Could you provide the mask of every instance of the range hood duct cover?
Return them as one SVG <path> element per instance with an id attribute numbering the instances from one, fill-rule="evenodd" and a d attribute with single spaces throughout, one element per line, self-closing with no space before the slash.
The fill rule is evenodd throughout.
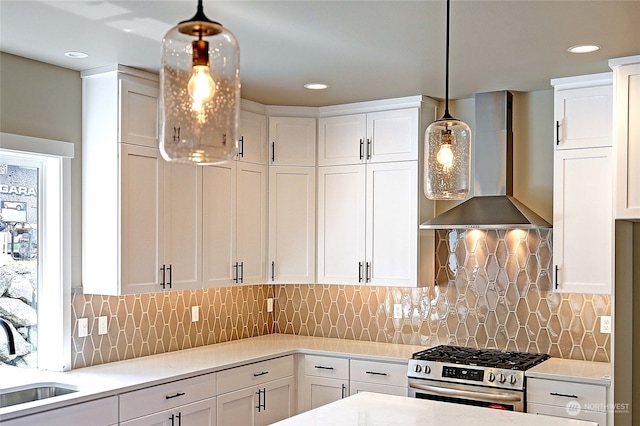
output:
<path id="1" fill-rule="evenodd" d="M 474 196 L 466 201 L 436 217 L 420 225 L 420 229 L 508 229 L 551 228 L 550 224 L 523 204 L 513 197 L 513 148 L 512 113 L 513 95 L 507 91 L 477 93 L 475 99 L 476 121 L 475 140 L 473 149 L 474 165 Z"/>

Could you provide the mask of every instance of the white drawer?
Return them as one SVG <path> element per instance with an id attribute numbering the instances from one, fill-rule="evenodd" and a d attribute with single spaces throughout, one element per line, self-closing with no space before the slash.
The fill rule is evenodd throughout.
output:
<path id="1" fill-rule="evenodd" d="M 407 378 L 407 364 L 389 363 L 383 362 L 356 360 L 351 360 L 350 365 L 350 379 L 356 381 L 382 384 L 396 386 L 408 387 Z"/>
<path id="2" fill-rule="evenodd" d="M 218 395 L 233 391 L 257 385 L 273 380 L 294 375 L 294 368 L 293 355 L 287 356 L 259 362 L 238 367 L 218 372 Z"/>
<path id="3" fill-rule="evenodd" d="M 568 413 L 565 406 L 556 406 L 534 403 L 527 403 L 527 412 L 533 414 L 539 414 L 557 417 L 596 422 L 601 426 L 607 426 L 607 413 L 594 411 L 582 410 L 577 414 L 573 416 Z"/>
<path id="4" fill-rule="evenodd" d="M 581 407 L 600 407 L 605 408 L 606 400 L 606 386 L 562 381 L 533 378 L 527 378 L 527 401 L 530 403 L 538 403 L 565 407 L 569 401 L 574 401 L 579 403 Z M 593 409 L 590 411 L 598 411 Z"/>
<path id="5" fill-rule="evenodd" d="M 216 396 L 216 373 L 212 373 L 187 379 L 181 380 L 126 393 L 119 395 L 120 409 L 120 421 L 123 421 L 154 413 L 172 408 L 189 403 Z"/>
<path id="6" fill-rule="evenodd" d="M 304 355 L 304 374 L 307 375 L 332 378 L 337 378 L 347 380 L 349 379 L 349 358 L 341 358 L 324 356 L 310 355 Z"/>
<path id="7" fill-rule="evenodd" d="M 408 386 L 393 386 L 368 382 L 350 381 L 350 395 L 354 395 L 360 392 L 371 392 L 390 395 L 404 396 L 408 396 Z"/>

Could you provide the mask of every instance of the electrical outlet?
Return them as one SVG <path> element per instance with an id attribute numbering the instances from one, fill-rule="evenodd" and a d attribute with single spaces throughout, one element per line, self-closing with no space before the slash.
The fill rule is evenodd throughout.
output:
<path id="1" fill-rule="evenodd" d="M 612 326 L 611 321 L 611 317 L 609 316 L 601 316 L 600 319 L 600 331 L 601 333 L 610 334 Z"/>
<path id="2" fill-rule="evenodd" d="M 394 304 L 394 310 L 393 315 L 394 319 L 401 319 L 403 315 L 402 314 L 402 305 L 400 304 Z"/>
<path id="3" fill-rule="evenodd" d="M 192 306 L 191 309 L 191 321 L 194 322 L 198 322 L 199 320 L 199 306 Z"/>
<path id="4" fill-rule="evenodd" d="M 273 312 L 274 304 L 274 299 L 272 298 L 267 298 L 267 312 L 269 313 Z"/>
<path id="5" fill-rule="evenodd" d="M 108 329 L 107 316 L 101 316 L 99 317 L 98 318 L 98 335 L 102 335 L 107 334 Z"/>
<path id="6" fill-rule="evenodd" d="M 88 318 L 78 318 L 77 323 L 78 337 L 86 337 L 88 334 Z"/>

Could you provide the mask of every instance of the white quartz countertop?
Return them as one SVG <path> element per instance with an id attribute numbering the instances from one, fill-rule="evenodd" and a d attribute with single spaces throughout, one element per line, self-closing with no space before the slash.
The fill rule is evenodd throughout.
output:
<path id="1" fill-rule="evenodd" d="M 93 366 L 62 373 L 28 370 L 7 366 L 0 366 L 0 390 L 19 388 L 36 383 L 55 383 L 70 384 L 78 388 L 78 392 L 43 400 L 6 407 L 0 407 L 0 422 L 8 419 L 131 391 L 163 383 L 217 371 L 281 356 L 298 353 L 329 355 L 343 355 L 355 359 L 377 360 L 391 362 L 407 363 L 412 354 L 425 348 L 420 346 L 359 341 L 279 334 L 273 334 L 178 351 Z"/>
<path id="2" fill-rule="evenodd" d="M 515 412 L 506 411 L 405 397 L 363 392 L 294 416 L 274 424 L 274 426 L 329 426 L 333 425 L 348 426 L 378 426 L 382 425 L 393 426 L 459 426 L 464 425 L 485 426 L 510 426 L 539 426 L 543 424 L 547 426 L 597 426 L 597 423 Z"/>
<path id="3" fill-rule="evenodd" d="M 553 358 L 551 358 L 525 371 L 525 377 L 559 380 L 580 383 L 604 385 L 609 386 L 611 382 L 611 368 L 609 363 Z"/>

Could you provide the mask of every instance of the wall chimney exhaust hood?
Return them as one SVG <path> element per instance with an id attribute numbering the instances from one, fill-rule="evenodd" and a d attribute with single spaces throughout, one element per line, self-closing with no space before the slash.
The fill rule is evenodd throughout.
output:
<path id="1" fill-rule="evenodd" d="M 513 197 L 513 149 L 512 116 L 513 95 L 507 91 L 499 91 L 475 94 L 475 139 L 472 151 L 474 162 L 474 196 L 466 201 L 436 217 L 420 225 L 420 229 L 508 229 L 551 228 L 550 224 Z"/>

